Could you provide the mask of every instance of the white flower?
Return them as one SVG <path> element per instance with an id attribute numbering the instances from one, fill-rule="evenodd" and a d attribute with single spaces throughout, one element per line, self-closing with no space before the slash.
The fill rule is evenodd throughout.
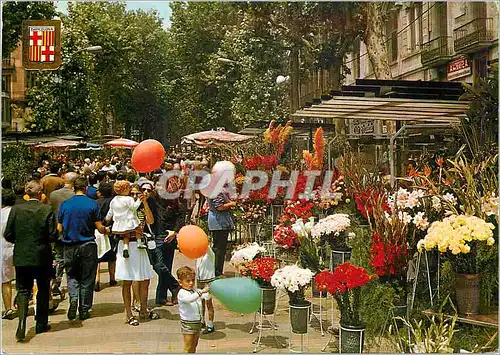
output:
<path id="1" fill-rule="evenodd" d="M 450 193 L 446 193 L 446 194 L 442 196 L 442 199 L 447 202 L 451 204 L 451 205 L 455 205 L 457 201 L 457 199 L 454 195 Z"/>
<path id="2" fill-rule="evenodd" d="M 429 224 L 429 223 L 426 217 L 425 219 L 424 212 L 418 212 L 413 218 L 413 224 L 418 228 L 416 229 L 425 230 L 428 228 Z"/>
<path id="3" fill-rule="evenodd" d="M 402 221 L 405 224 L 409 224 L 412 220 L 412 216 L 406 212 L 399 212 L 398 215 L 398 219 Z"/>
<path id="4" fill-rule="evenodd" d="M 294 264 L 295 265 L 289 265 L 277 270 L 273 275 L 271 279 L 271 286 L 290 292 L 297 292 L 301 288 L 309 285 L 312 279 L 313 275 L 312 271 L 308 269 L 303 269 L 298 266 Z"/>
<path id="5" fill-rule="evenodd" d="M 496 215 L 498 214 L 499 210 L 499 200 L 498 196 L 496 196 L 495 192 L 493 192 L 488 195 L 481 198 L 481 211 L 487 215 L 487 216 Z"/>
<path id="6" fill-rule="evenodd" d="M 438 212 L 441 211 L 442 206 L 441 205 L 441 201 L 439 197 L 434 195 L 431 198 L 432 204 L 432 208 L 436 211 Z"/>
<path id="7" fill-rule="evenodd" d="M 262 253 L 266 251 L 264 247 L 259 246 L 257 243 L 255 243 L 248 245 L 244 245 L 237 250 L 233 251 L 230 263 L 236 267 L 242 264 L 253 260 L 257 254 Z"/>
<path id="8" fill-rule="evenodd" d="M 350 225 L 350 220 L 348 214 L 334 214 L 322 219 L 311 229 L 311 235 L 317 242 L 322 235 L 328 235 L 334 233 L 335 235 L 339 235 L 339 233 L 345 231 Z"/>

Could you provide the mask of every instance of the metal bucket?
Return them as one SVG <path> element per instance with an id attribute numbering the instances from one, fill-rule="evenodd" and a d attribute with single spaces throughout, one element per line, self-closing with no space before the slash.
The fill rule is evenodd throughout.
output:
<path id="1" fill-rule="evenodd" d="M 269 315 L 274 313 L 276 306 L 276 288 L 272 287 L 263 287 L 261 288 L 262 292 L 262 311 L 264 315 Z"/>
<path id="2" fill-rule="evenodd" d="M 289 309 L 292 332 L 296 334 L 306 334 L 308 330 L 308 326 L 310 313 L 311 302 L 307 301 L 306 300 L 307 304 L 301 305 L 297 305 L 289 304 Z"/>
<path id="3" fill-rule="evenodd" d="M 480 274 L 460 274 L 456 273 L 456 281 L 455 286 L 457 306 L 458 313 L 461 315 L 468 316 L 477 315 L 479 307 L 479 290 Z"/>
<path id="4" fill-rule="evenodd" d="M 330 270 L 332 271 L 338 266 L 350 260 L 351 258 L 351 249 L 345 250 L 333 250 L 332 248 L 331 252 L 330 265 Z"/>
<path id="5" fill-rule="evenodd" d="M 340 334 L 339 338 L 340 344 L 340 353 L 362 353 L 364 344 L 364 335 L 365 327 L 363 326 L 353 327 L 355 326 L 340 325 Z"/>

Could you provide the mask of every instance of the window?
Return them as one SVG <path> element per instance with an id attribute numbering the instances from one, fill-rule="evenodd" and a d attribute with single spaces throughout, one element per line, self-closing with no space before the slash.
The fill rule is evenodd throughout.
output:
<path id="1" fill-rule="evenodd" d="M 11 75 L 2 75 L 2 92 L 9 93 L 11 92 Z"/>
<path id="2" fill-rule="evenodd" d="M 387 21 L 386 28 L 386 45 L 388 53 L 390 63 L 397 61 L 398 57 L 398 38 L 397 34 L 398 24 L 398 11 L 392 11 L 389 16 L 389 20 Z"/>
<path id="3" fill-rule="evenodd" d="M 418 29 L 417 30 L 417 38 L 418 44 L 420 47 L 423 43 L 423 14 L 422 7 L 423 9 L 423 4 L 424 3 L 420 2 L 416 4 L 416 13 Z"/>
<path id="4" fill-rule="evenodd" d="M 2 127 L 10 127 L 11 123 L 12 116 L 11 115 L 10 99 L 7 93 L 2 92 Z"/>
<path id="5" fill-rule="evenodd" d="M 475 61 L 476 63 L 475 73 L 474 73 L 477 77 L 484 78 L 488 76 L 488 61 L 487 56 L 481 56 Z"/>
<path id="6" fill-rule="evenodd" d="M 407 9 L 407 16 L 409 36 L 408 35 L 409 43 L 408 49 L 411 53 L 412 52 L 416 49 L 416 33 L 415 12 L 416 8 L 412 6 Z"/>
<path id="7" fill-rule="evenodd" d="M 26 75 L 25 83 L 26 89 L 29 89 L 37 85 L 37 76 L 38 72 L 34 71 L 25 71 Z"/>

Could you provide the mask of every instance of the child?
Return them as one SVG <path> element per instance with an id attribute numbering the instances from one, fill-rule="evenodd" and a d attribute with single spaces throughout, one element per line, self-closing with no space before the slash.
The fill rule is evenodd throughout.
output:
<path id="1" fill-rule="evenodd" d="M 137 239 L 137 247 L 140 249 L 147 249 L 141 238 L 142 232 L 137 214 L 137 210 L 141 204 L 141 200 L 138 198 L 135 199 L 129 195 L 130 189 L 130 183 L 127 181 L 121 180 L 114 183 L 114 190 L 117 195 L 111 201 L 107 215 L 106 220 L 113 220 L 112 232 L 122 237 L 124 246 L 123 251 L 123 258 L 129 258 L 129 243 L 131 234 L 135 232 L 135 235 Z"/>
<path id="2" fill-rule="evenodd" d="M 208 286 L 209 286 L 212 281 L 215 280 L 215 255 L 211 247 L 209 247 L 206 254 L 202 257 L 196 260 L 197 285 L 198 289 L 203 289 Z M 203 334 L 208 334 L 216 332 L 213 324 L 214 316 L 214 307 L 213 302 L 211 297 L 208 293 L 206 299 L 202 299 L 202 327 L 205 327 Z M 208 322 L 209 323 L 205 324 L 205 304 L 207 305 L 208 311 Z"/>
<path id="3" fill-rule="evenodd" d="M 195 271 L 186 265 L 177 270 L 177 275 L 179 283 L 181 287 L 177 295 L 178 299 L 179 313 L 181 320 L 181 330 L 184 340 L 184 351 L 188 353 L 195 353 L 201 330 L 201 297 L 206 297 L 209 290 L 207 286 L 202 290 L 194 288 L 195 280 Z"/>

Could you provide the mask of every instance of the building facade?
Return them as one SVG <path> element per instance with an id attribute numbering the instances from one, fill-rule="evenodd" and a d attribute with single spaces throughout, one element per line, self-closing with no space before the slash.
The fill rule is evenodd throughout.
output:
<path id="1" fill-rule="evenodd" d="M 455 81 L 472 82 L 474 76 L 485 77 L 490 63 L 498 61 L 498 39 L 499 11 L 497 2 L 400 2 L 390 14 L 386 26 L 386 45 L 393 78 L 398 80 Z M 358 40 L 353 50 L 346 60 L 346 64 L 351 74 L 346 74 L 345 85 L 353 85 L 356 79 L 375 79 L 369 58 L 364 43 Z"/>

